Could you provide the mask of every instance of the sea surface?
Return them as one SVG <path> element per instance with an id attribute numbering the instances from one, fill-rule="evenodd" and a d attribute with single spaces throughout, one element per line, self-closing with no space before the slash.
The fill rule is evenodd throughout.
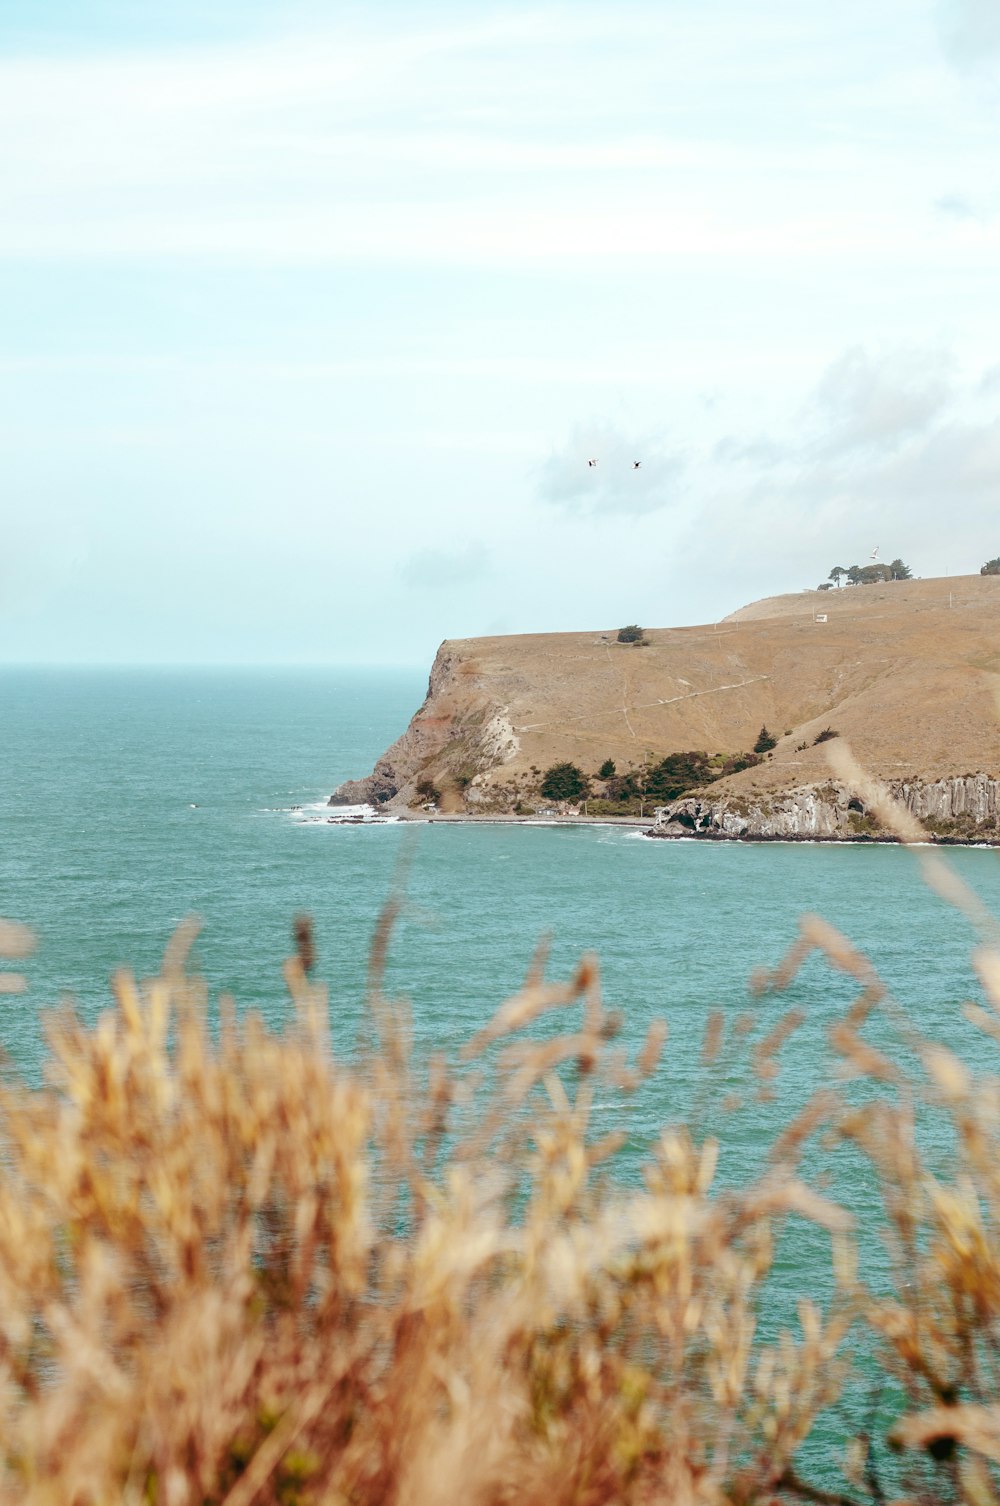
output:
<path id="1" fill-rule="evenodd" d="M 280 974 L 296 912 L 314 916 L 321 976 L 329 982 L 334 1046 L 348 1054 L 358 1036 L 371 934 L 380 907 L 405 874 L 405 901 L 390 952 L 388 987 L 410 1000 L 417 1051 L 455 1050 L 518 984 L 542 935 L 552 936 L 550 973 L 564 977 L 586 950 L 598 954 L 608 1003 L 623 1013 L 625 1046 L 636 1049 L 653 1017 L 666 1016 L 671 1032 L 662 1069 L 628 1108 L 623 1177 L 633 1177 L 661 1126 L 690 1115 L 723 1139 L 719 1179 L 736 1184 L 756 1172 L 788 1112 L 831 1076 L 826 1031 L 854 995 L 851 982 L 814 955 L 785 996 L 751 999 L 746 985 L 754 968 L 774 966 L 795 938 L 801 913 L 817 911 L 872 957 L 906 1018 L 925 1033 L 983 1056 L 960 1007 L 980 994 L 969 960 L 973 929 L 924 886 L 915 854 L 891 847 L 665 842 L 614 826 L 329 825 L 323 801 L 339 780 L 364 773 L 404 727 L 424 694 L 424 676 L 410 671 L 0 669 L 0 914 L 36 927 L 41 944 L 27 965 L 29 993 L 0 999 L 0 1044 L 30 1081 L 39 1081 L 43 1053 L 42 1014 L 68 994 L 91 1021 L 109 1002 L 108 978 L 121 965 L 149 975 L 178 921 L 194 913 L 204 922 L 195 955 L 214 992 L 226 989 L 277 1027 L 289 1014 Z M 791 1004 L 805 1010 L 805 1023 L 786 1045 L 774 1103 L 754 1103 L 756 1082 L 746 1053 L 707 1076 L 698 1061 L 708 1011 L 757 1011 L 762 1034 Z M 796 1295 L 823 1296 L 824 1238 L 798 1223 L 785 1236 L 761 1321 L 766 1332 L 793 1325 Z M 888 1279 L 876 1190 L 860 1165 L 816 1151 L 809 1166 L 859 1212 L 865 1273 L 877 1286 Z M 1000 915 L 1000 859 L 994 850 L 951 850 L 956 869 Z M 718 1100 L 733 1092 L 748 1100 L 742 1111 L 720 1118 Z M 610 1126 L 626 1113 L 612 1095 L 596 1111 Z M 946 1164 L 947 1137 L 927 1129 L 929 1152 Z M 892 1040 L 890 1026 L 877 1024 L 874 1037 Z M 841 1416 L 822 1446 L 832 1449 Z"/>

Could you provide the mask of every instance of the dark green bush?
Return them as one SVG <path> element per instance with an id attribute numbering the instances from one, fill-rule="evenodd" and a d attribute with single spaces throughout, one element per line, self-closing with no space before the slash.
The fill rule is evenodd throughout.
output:
<path id="1" fill-rule="evenodd" d="M 750 751 L 733 755 L 725 760 L 721 766 L 720 777 L 724 777 L 759 765 L 763 759 L 757 754 Z"/>
<path id="2" fill-rule="evenodd" d="M 655 765 L 648 765 L 608 781 L 608 796 L 621 801 L 637 801 L 645 805 L 656 802 L 665 803 L 677 798 L 688 790 L 709 783 L 717 773 L 705 751 L 692 750 L 670 754 Z"/>
<path id="3" fill-rule="evenodd" d="M 586 794 L 588 786 L 586 778 L 583 773 L 576 765 L 569 762 L 563 762 L 554 765 L 545 771 L 541 784 L 541 793 L 546 799 L 571 801 L 581 798 Z"/>

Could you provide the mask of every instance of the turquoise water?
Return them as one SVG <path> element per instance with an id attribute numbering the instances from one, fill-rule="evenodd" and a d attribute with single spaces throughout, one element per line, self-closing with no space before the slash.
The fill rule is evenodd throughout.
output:
<path id="1" fill-rule="evenodd" d="M 624 1013 L 626 1044 L 637 1045 L 653 1015 L 666 1015 L 672 1030 L 663 1068 L 630 1111 L 626 1174 L 659 1126 L 688 1112 L 696 1092 L 698 1050 L 707 1010 L 718 1005 L 729 1015 L 748 1007 L 747 979 L 754 966 L 774 964 L 790 943 L 803 910 L 819 911 L 869 953 L 920 1029 L 953 1043 L 970 1040 L 959 1006 L 979 993 L 968 962 L 971 929 L 923 887 L 913 854 L 888 847 L 656 843 L 625 829 L 438 825 L 328 826 L 314 807 L 341 778 L 362 773 L 401 730 L 424 693 L 423 677 L 410 672 L 276 671 L 0 671 L 0 914 L 32 923 L 41 945 L 28 965 L 30 993 L 0 1001 L 0 1041 L 19 1068 L 35 1080 L 41 1057 L 40 1010 L 69 992 L 90 1019 L 108 1002 L 107 977 L 121 963 L 150 973 L 178 919 L 195 912 L 205 921 L 196 956 L 210 983 L 279 1024 L 287 1010 L 279 973 L 296 910 L 315 916 L 320 972 L 330 984 L 333 1039 L 346 1051 L 355 1040 L 373 921 L 404 851 L 410 858 L 406 907 L 391 948 L 390 985 L 410 998 L 419 1048 L 449 1049 L 463 1042 L 520 980 L 540 934 L 552 933 L 552 974 L 566 973 L 585 949 L 599 953 L 608 1002 Z M 814 957 L 786 996 L 756 1005 L 766 1027 L 792 1002 L 806 1009 L 807 1023 L 786 1048 L 777 1106 L 755 1106 L 727 1122 L 720 1175 L 736 1182 L 755 1170 L 780 1121 L 829 1073 L 824 1032 L 851 995 L 849 984 Z M 792 1321 L 792 1297 L 817 1287 L 804 1278 L 823 1242 L 801 1226 L 783 1245 L 763 1326 Z M 1000 862 L 993 851 L 961 850 L 950 860 L 1000 914 Z M 874 1226 L 875 1193 L 858 1167 L 836 1162 L 833 1186 Z M 750 1087 L 750 1070 L 742 1060 L 729 1068 L 721 1090 Z M 877 1280 L 885 1263 L 876 1237 L 864 1247 L 869 1276 Z M 610 1101 L 599 1110 L 610 1122 L 620 1110 Z"/>

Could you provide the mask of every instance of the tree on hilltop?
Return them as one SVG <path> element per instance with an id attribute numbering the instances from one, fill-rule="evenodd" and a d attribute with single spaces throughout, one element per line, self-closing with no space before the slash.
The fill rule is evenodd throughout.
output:
<path id="1" fill-rule="evenodd" d="M 893 578 L 891 566 L 878 562 L 861 566 L 854 563 L 846 572 L 849 583 L 853 585 L 864 585 L 889 580 Z"/>
<path id="2" fill-rule="evenodd" d="M 902 559 L 896 558 L 888 564 L 879 561 L 870 563 L 864 566 L 853 564 L 846 569 L 838 565 L 830 571 L 829 578 L 839 587 L 845 578 L 850 585 L 868 584 L 878 581 L 897 580 L 908 580 L 913 578 L 909 568 Z"/>
<path id="3" fill-rule="evenodd" d="M 621 643 L 639 643 L 643 639 L 644 633 L 644 629 L 640 626 L 636 624 L 630 624 L 620 629 L 617 635 L 617 641 Z"/>
<path id="4" fill-rule="evenodd" d="M 1000 575 L 1000 556 L 989 560 L 981 567 L 980 575 Z"/>

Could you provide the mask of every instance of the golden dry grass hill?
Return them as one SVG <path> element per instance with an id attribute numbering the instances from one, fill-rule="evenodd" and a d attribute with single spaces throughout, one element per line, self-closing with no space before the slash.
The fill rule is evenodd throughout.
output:
<path id="1" fill-rule="evenodd" d="M 1000 776 L 997 706 L 1000 692 L 1000 577 L 975 575 L 809 591 L 757 601 L 718 622 L 689 628 L 647 628 L 643 645 L 618 643 L 616 627 L 580 633 L 526 635 L 445 641 L 434 662 L 427 700 L 369 778 L 341 786 L 334 799 L 389 799 L 396 808 L 417 805 L 430 787 L 444 792 L 453 809 L 501 809 L 538 784 L 538 772 L 565 760 L 592 777 L 607 758 L 623 772 L 684 749 L 731 755 L 751 749 L 763 724 L 779 739 L 772 755 L 760 765 L 717 782 L 712 790 L 782 790 L 829 778 L 823 747 L 813 740 L 828 725 L 844 737 L 867 768 L 883 778 L 929 781 L 978 772 Z"/>

